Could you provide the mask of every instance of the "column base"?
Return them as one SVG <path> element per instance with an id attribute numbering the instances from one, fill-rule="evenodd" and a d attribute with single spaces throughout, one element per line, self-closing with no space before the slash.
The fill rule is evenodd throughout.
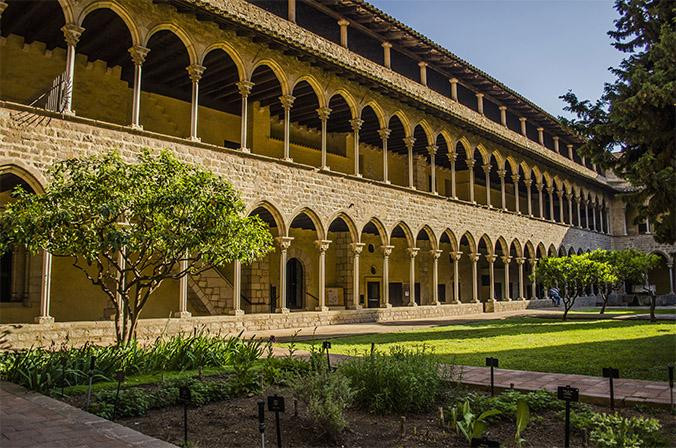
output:
<path id="1" fill-rule="evenodd" d="M 173 317 L 178 318 L 188 318 L 192 316 L 192 315 L 190 312 L 186 311 L 179 311 L 173 313 Z"/>
<path id="2" fill-rule="evenodd" d="M 407 305 L 408 306 L 412 307 L 416 307 L 419 305 L 415 302 L 412 302 Z"/>
<path id="3" fill-rule="evenodd" d="M 328 312 L 329 310 L 329 308 L 325 306 L 320 306 L 315 308 L 315 311 L 324 312 Z"/>
<path id="4" fill-rule="evenodd" d="M 347 309 L 354 310 L 360 310 L 364 308 L 360 305 L 358 304 L 356 305 L 352 305 L 349 307 L 347 307 Z"/>
<path id="5" fill-rule="evenodd" d="M 453 300 L 455 301 L 450 302 L 450 304 L 457 305 L 461 304 L 462 302 L 458 300 Z"/>
<path id="6" fill-rule="evenodd" d="M 249 148 L 244 147 L 240 147 L 240 151 L 245 153 L 249 153 L 251 152 Z"/>
<path id="7" fill-rule="evenodd" d="M 284 314 L 289 314 L 290 312 L 291 311 L 287 308 L 277 308 L 275 311 L 275 313 Z"/>
<path id="8" fill-rule="evenodd" d="M 441 302 L 437 301 L 436 302 L 432 304 L 435 306 L 441 306 L 442 304 Z"/>
<path id="9" fill-rule="evenodd" d="M 383 181 L 385 184 L 389 184 L 387 185 L 391 184 L 391 181 L 389 180 L 385 180 Z"/>
<path id="10" fill-rule="evenodd" d="M 321 169 L 319 170 L 326 171 L 331 171 L 330 167 L 328 166 L 323 166 L 319 168 Z"/>
<path id="11" fill-rule="evenodd" d="M 418 189 L 414 186 L 410 186 L 408 187 L 412 190 L 416 190 Z"/>
<path id="12" fill-rule="evenodd" d="M 189 136 L 189 140 L 193 142 L 201 142 L 201 138 L 195 136 L 191 136 L 190 138 Z"/>
<path id="13" fill-rule="evenodd" d="M 71 116 L 75 116 L 76 114 L 77 113 L 73 110 L 66 110 L 61 113 L 64 115 Z"/>
<path id="14" fill-rule="evenodd" d="M 245 314 L 244 310 L 239 309 L 236 309 L 228 311 L 228 314 L 234 316 L 242 316 Z"/>
<path id="15" fill-rule="evenodd" d="M 34 318 L 34 322 L 37 324 L 53 324 L 54 322 L 54 318 L 50 316 L 39 316 Z"/>
<path id="16" fill-rule="evenodd" d="M 143 130 L 143 126 L 139 124 L 131 124 L 130 127 L 131 129 L 136 130 Z"/>
<path id="17" fill-rule="evenodd" d="M 291 157 L 287 157 L 283 159 L 284 161 L 289 162 L 293 162 L 293 159 Z"/>
<path id="18" fill-rule="evenodd" d="M 502 300 L 502 301 L 506 301 L 509 302 L 513 300 L 510 298 L 505 298 L 503 299 Z"/>
<path id="19" fill-rule="evenodd" d="M 354 176 L 360 178 L 361 178 L 364 176 L 360 173 L 355 173 Z"/>
<path id="20" fill-rule="evenodd" d="M 438 192 L 434 191 L 432 193 L 433 195 L 437 195 L 438 197 L 439 193 Z"/>
<path id="21" fill-rule="evenodd" d="M 386 304 L 381 304 L 380 308 L 383 309 L 388 309 L 392 308 L 392 304 L 390 303 L 384 303 Z"/>

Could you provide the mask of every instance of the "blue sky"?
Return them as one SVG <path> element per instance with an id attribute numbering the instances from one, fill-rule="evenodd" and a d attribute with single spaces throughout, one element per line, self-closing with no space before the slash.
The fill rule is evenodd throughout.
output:
<path id="1" fill-rule="evenodd" d="M 599 0 L 369 0 L 372 4 L 415 29 L 534 102 L 553 115 L 567 115 L 562 109 L 564 103 L 557 97 L 571 88 L 580 98 L 598 99 L 602 91 L 603 83 L 613 80 L 607 68 L 618 65 L 622 55 L 611 46 L 607 31 L 613 28 L 613 20 L 618 17 L 611 1 Z"/>

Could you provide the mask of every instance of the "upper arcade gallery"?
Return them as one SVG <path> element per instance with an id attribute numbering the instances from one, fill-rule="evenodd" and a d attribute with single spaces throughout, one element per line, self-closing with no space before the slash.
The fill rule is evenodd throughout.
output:
<path id="1" fill-rule="evenodd" d="M 566 135 L 544 113 L 524 105 L 511 109 L 494 97 L 474 89 L 458 76 L 442 78 L 443 73 L 435 64 L 413 60 L 410 51 L 389 42 L 378 42 L 355 21 L 331 19 L 321 2 L 255 2 L 232 1 L 240 10 L 266 14 L 259 6 L 279 15 L 289 15 L 297 24 L 336 44 L 351 48 L 350 54 L 384 73 L 414 85 L 434 99 L 441 98 L 461 113 L 464 122 L 457 122 L 385 88 L 276 41 L 268 41 L 235 23 L 226 24 L 191 9 L 178 9 L 163 2 L 137 1 L 5 0 L 1 20 L 3 67 L 0 89 L 2 99 L 27 104 L 49 89 L 54 79 L 62 73 L 73 83 L 64 105 L 65 111 L 89 118 L 267 156 L 429 192 L 451 198 L 608 233 L 610 190 L 601 172 L 575 153 L 575 136 Z M 503 133 L 492 136 L 483 129 L 489 122 Z"/>

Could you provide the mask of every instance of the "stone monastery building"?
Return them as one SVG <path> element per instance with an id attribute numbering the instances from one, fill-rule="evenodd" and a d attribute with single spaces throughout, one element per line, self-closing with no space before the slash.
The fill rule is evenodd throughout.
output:
<path id="1" fill-rule="evenodd" d="M 144 148 L 169 148 L 183 160 L 204 166 L 229 180 L 241 192 L 248 209 L 268 223 L 277 243 L 275 250 L 249 267 L 237 263 L 178 281 L 167 281 L 145 308 L 139 331 L 147 334 L 202 325 L 214 329 L 293 327 L 330 323 L 449 315 L 540 306 L 551 303 L 542 288 L 528 279 L 536 262 L 549 255 L 631 246 L 661 254 L 664 263 L 650 277 L 659 295 L 673 294 L 673 246 L 658 246 L 650 234 L 650 222 L 635 223 L 636 212 L 622 200 L 628 185 L 578 155 L 579 138 L 568 133 L 555 118 L 503 84 L 362 0 L 0 0 L 0 204 L 9 202 L 11 190 L 19 183 L 40 195 L 47 183 L 47 168 L 56 160 L 118 150 L 131 159 Z M 11 326 L 15 346 L 42 334 L 105 339 L 112 336 L 111 305 L 66 259 L 16 250 L 0 260 L 0 323 L 27 323 Z"/>

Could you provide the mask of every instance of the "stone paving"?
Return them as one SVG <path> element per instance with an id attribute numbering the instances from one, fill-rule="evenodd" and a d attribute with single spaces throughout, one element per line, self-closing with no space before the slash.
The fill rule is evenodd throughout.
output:
<path id="1" fill-rule="evenodd" d="M 28 391 L 22 387 L 6 382 L 0 382 L 0 446 L 4 448 L 19 448 L 23 447 L 40 448 L 169 448 L 176 446 L 150 437 L 118 424 L 114 423 L 38 393 Z"/>

